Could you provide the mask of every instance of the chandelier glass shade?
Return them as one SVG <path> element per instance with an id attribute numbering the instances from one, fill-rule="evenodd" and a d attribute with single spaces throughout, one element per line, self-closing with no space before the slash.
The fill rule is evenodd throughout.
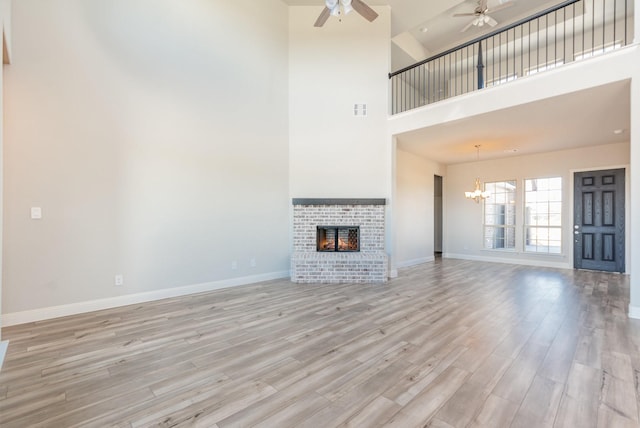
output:
<path id="1" fill-rule="evenodd" d="M 484 15 L 480 15 L 475 18 L 472 24 L 475 26 L 481 27 L 490 22 L 490 18 L 488 16 Z"/>
<path id="2" fill-rule="evenodd" d="M 476 177 L 475 184 L 475 188 L 473 191 L 469 192 L 470 191 L 465 192 L 465 196 L 466 198 L 475 200 L 476 203 L 479 203 L 481 199 L 482 200 L 489 198 L 490 194 L 490 193 L 486 191 L 482 191 L 481 188 L 480 179 Z"/>
<path id="3" fill-rule="evenodd" d="M 352 4 L 352 0 L 325 0 L 325 4 L 327 8 L 331 11 L 331 15 L 338 16 L 341 12 L 341 8 L 343 14 L 346 14 L 353 10 Z"/>

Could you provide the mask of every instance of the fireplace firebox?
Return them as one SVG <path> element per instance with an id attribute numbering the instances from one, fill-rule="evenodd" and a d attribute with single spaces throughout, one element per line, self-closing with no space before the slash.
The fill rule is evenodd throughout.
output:
<path id="1" fill-rule="evenodd" d="M 359 226 L 317 226 L 317 252 L 356 252 L 360 251 Z"/>

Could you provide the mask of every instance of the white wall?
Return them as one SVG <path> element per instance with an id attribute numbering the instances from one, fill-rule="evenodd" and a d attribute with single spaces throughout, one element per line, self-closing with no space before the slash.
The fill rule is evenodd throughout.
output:
<path id="1" fill-rule="evenodd" d="M 322 8 L 318 7 L 301 6 L 290 8 L 290 87 L 290 183 L 291 197 L 390 197 L 391 153 L 387 131 L 388 95 L 388 75 L 390 64 L 390 10 L 386 7 L 375 7 L 380 17 L 370 23 L 354 12 L 344 17 L 341 22 L 332 16 L 322 28 L 314 28 L 313 24 Z M 353 108 L 355 103 L 367 103 L 367 117 L 354 117 Z"/>
<path id="2" fill-rule="evenodd" d="M 444 175 L 445 168 L 437 163 L 430 161 L 408 152 L 398 149 L 396 153 L 396 195 L 394 199 L 394 215 L 396 238 L 396 252 L 395 259 L 397 267 L 403 267 L 434 260 L 434 175 Z"/>
<path id="3" fill-rule="evenodd" d="M 445 233 L 445 256 L 484 260 L 520 262 L 528 264 L 564 267 L 573 267 L 572 250 L 573 201 L 572 178 L 574 170 L 599 169 L 614 167 L 628 167 L 630 159 L 630 146 L 627 142 L 600 146 L 525 156 L 520 156 L 488 161 L 451 165 L 447 166 L 447 177 L 445 187 L 446 216 Z M 563 177 L 563 227 L 562 255 L 548 255 L 525 253 L 523 249 L 523 179 L 530 178 Z M 472 190 L 476 176 L 484 182 L 510 180 L 516 180 L 518 188 L 516 195 L 516 251 L 483 250 L 482 205 L 464 198 L 464 192 Z M 629 239 L 630 235 L 627 227 L 627 250 L 630 246 Z M 631 268 L 627 251 L 627 270 Z M 631 223 L 627 210 L 627 226 Z"/>
<path id="4" fill-rule="evenodd" d="M 12 49 L 12 41 L 11 18 L 11 10 L 12 0 L 0 0 L 0 13 L 2 21 L 3 49 L 3 64 L 10 64 L 10 61 Z"/>
<path id="5" fill-rule="evenodd" d="M 11 4 L 9 0 L 2 0 L 0 3 L 0 41 L 3 47 L 3 63 L 10 63 L 11 43 Z M 4 114 L 4 103 L 3 98 L 4 88 L 4 64 L 0 70 L 0 226 L 3 222 L 3 168 L 4 158 L 3 154 L 4 150 L 3 132 L 4 124 L 3 118 Z M 0 368 L 2 367 L 6 345 L 2 343 L 2 292 L 3 286 L 2 275 L 3 267 L 1 262 L 3 249 L 3 236 L 1 228 L 0 231 Z"/>
<path id="6" fill-rule="evenodd" d="M 288 274 L 288 179 L 288 8 L 279 0 L 250 1 L 92 0 L 22 0 L 13 6 L 13 63 L 5 72 L 5 236 L 3 310 L 5 315 L 76 303 L 68 312 L 90 307 L 81 303 L 130 296 L 163 296 L 162 290 L 198 289 Z M 43 220 L 31 220 L 29 214 L 32 206 L 42 207 Z M 124 287 L 114 287 L 114 274 L 124 274 Z M 28 313 L 32 319 L 44 314 Z M 249 266 L 253 257 L 257 267 Z"/>

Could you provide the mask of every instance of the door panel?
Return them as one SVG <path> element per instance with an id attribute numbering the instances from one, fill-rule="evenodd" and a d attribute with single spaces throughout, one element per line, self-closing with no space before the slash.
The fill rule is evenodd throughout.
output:
<path id="1" fill-rule="evenodd" d="M 593 247 L 594 235 L 589 233 L 584 233 L 582 236 L 583 242 L 582 240 L 583 252 L 582 258 L 588 260 L 593 260 Z"/>
<path id="2" fill-rule="evenodd" d="M 625 230 L 624 206 L 625 202 L 625 170 L 620 168 L 615 170 L 595 171 L 575 173 L 574 184 L 574 268 L 609 271 L 614 272 L 624 272 Z"/>

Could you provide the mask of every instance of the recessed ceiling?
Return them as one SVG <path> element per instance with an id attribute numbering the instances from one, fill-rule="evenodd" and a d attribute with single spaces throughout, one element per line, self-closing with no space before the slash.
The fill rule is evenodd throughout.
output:
<path id="1" fill-rule="evenodd" d="M 526 104 L 495 112 L 437 125 L 398 135 L 398 148 L 444 164 L 466 163 L 476 160 L 476 144 L 481 144 L 481 158 L 485 160 L 584 147 L 629 141 L 628 130 L 630 126 L 630 82 L 623 81 Z"/>

